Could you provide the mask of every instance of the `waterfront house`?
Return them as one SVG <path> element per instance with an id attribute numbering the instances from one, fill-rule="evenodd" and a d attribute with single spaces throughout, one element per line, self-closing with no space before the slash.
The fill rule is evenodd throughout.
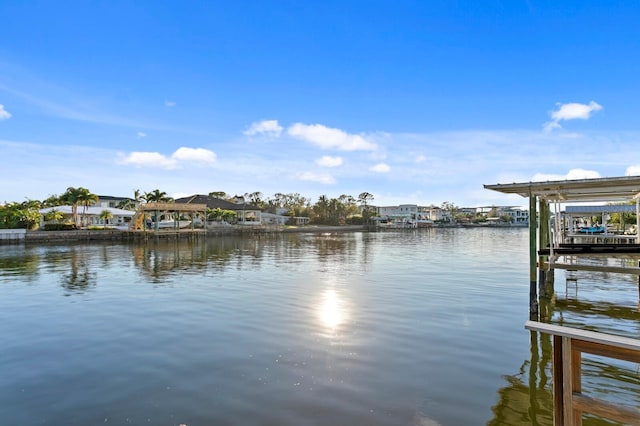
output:
<path id="1" fill-rule="evenodd" d="M 517 225 L 524 226 L 528 225 L 528 216 L 529 214 L 528 209 L 516 206 L 497 206 L 494 205 L 490 206 L 486 206 L 476 207 L 476 213 L 485 217 L 490 222 L 504 222 L 504 218 L 509 217 L 512 224 Z"/>
<path id="2" fill-rule="evenodd" d="M 280 214 L 276 214 L 265 212 L 261 212 L 260 216 L 261 216 L 261 224 L 278 225 L 285 225 L 292 217 Z"/>
<path id="3" fill-rule="evenodd" d="M 424 226 L 431 226 L 433 222 L 429 215 L 429 211 L 414 204 L 404 204 L 396 206 L 390 206 L 376 207 L 377 218 L 376 220 L 379 226 L 383 226 L 395 228 L 397 227 L 402 228 Z"/>
<path id="4" fill-rule="evenodd" d="M 127 197 L 119 197 L 102 195 L 98 195 L 98 201 L 90 205 L 105 208 L 115 208 L 123 204 L 129 204 L 132 206 L 137 207 L 137 203 L 134 199 Z"/>
<path id="5" fill-rule="evenodd" d="M 131 220 L 135 213 L 134 211 L 126 210 L 110 207 L 94 206 L 83 207 L 78 205 L 77 212 L 81 226 L 99 226 L 126 227 Z M 65 205 L 40 209 L 39 212 L 42 215 L 41 220 L 41 228 L 47 223 L 44 218 L 50 212 L 54 210 L 60 212 L 63 216 L 62 223 L 72 223 L 73 219 L 72 206 Z M 100 216 L 104 210 L 109 211 L 113 217 L 106 222 Z"/>

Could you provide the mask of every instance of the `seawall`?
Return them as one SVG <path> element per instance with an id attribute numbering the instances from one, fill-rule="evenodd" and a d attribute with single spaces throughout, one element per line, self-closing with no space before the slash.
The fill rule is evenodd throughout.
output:
<path id="1" fill-rule="evenodd" d="M 23 229 L 0 230 L 0 245 L 7 244 L 26 244 L 67 243 L 97 241 L 143 241 L 151 239 L 166 239 L 170 238 L 189 239 L 207 238 L 224 235 L 262 234 L 285 233 L 318 233 L 355 232 L 368 230 L 367 226 L 357 225 L 333 226 L 319 226 L 310 225 L 297 227 L 212 227 L 207 229 L 183 230 L 140 231 L 104 230 L 81 230 L 59 231 L 27 231 Z"/>

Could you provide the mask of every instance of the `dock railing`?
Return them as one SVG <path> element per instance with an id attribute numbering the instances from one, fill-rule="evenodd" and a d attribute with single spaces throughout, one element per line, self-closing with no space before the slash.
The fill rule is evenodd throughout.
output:
<path id="1" fill-rule="evenodd" d="M 640 340 L 533 321 L 526 321 L 525 329 L 553 335 L 553 417 L 555 426 L 573 426 L 582 425 L 582 414 L 586 413 L 631 425 L 640 425 L 640 410 L 635 407 L 610 402 L 587 396 L 582 393 L 581 378 L 581 371 L 582 353 L 588 353 L 599 356 L 640 363 Z"/>

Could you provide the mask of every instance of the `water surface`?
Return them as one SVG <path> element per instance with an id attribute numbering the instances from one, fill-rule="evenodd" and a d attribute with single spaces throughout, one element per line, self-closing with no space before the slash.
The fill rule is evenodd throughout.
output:
<path id="1" fill-rule="evenodd" d="M 320 234 L 212 238 L 197 242 L 162 241 L 145 244 L 92 244 L 57 246 L 0 246 L 0 413 L 4 424 L 30 425 L 148 424 L 167 425 L 418 425 L 533 424 L 550 425 L 550 342 L 522 327 L 528 316 L 528 235 L 526 229 L 433 229 L 403 232 Z M 575 297 L 564 276 L 557 272 L 556 295 L 546 308 L 551 322 L 584 325 L 638 336 L 637 281 L 622 278 L 602 289 L 604 277 L 584 276 L 579 281 L 579 297 Z M 588 367 L 595 378 L 590 382 L 595 391 L 637 402 L 638 384 L 632 366 L 621 366 L 614 379 L 623 376 L 623 387 L 598 379 L 607 366 L 594 360 Z M 613 320 L 606 309 L 623 312 Z"/>

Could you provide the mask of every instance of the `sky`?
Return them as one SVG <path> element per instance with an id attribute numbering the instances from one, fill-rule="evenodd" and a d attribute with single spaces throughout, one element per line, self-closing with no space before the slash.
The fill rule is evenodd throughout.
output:
<path id="1" fill-rule="evenodd" d="M 0 203 L 45 198 L 80 185 L 99 195 L 132 196 L 135 189 L 147 192 L 159 189 L 174 197 L 223 191 L 231 195 L 261 192 L 266 199 L 277 193 L 300 193 L 315 202 L 320 195 L 334 197 L 371 192 L 377 205 L 453 203 L 461 207 L 528 204 L 526 199 L 483 189 L 483 184 L 640 175 L 640 1 L 465 0 L 181 1 L 0 1 Z"/>

